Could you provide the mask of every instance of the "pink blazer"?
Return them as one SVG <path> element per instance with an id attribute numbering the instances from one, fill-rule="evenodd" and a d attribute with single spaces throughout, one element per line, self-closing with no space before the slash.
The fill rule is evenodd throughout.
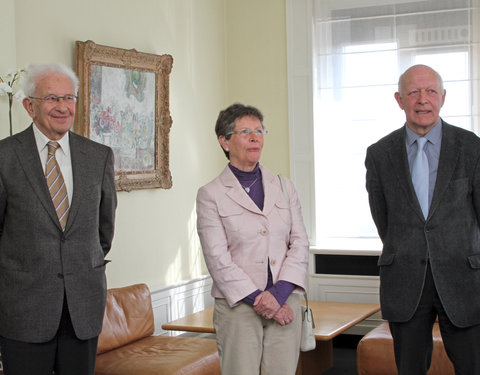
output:
<path id="1" fill-rule="evenodd" d="M 274 283 L 281 279 L 288 281 L 298 286 L 294 292 L 303 293 L 306 283 L 309 253 L 309 243 L 301 212 L 301 207 L 293 184 L 289 179 L 284 179 L 290 202 L 288 202 L 282 190 L 278 177 L 260 165 L 265 195 L 263 212 L 261 211 L 243 189 L 228 165 L 219 176 L 198 190 L 196 203 L 197 207 L 197 227 L 207 267 L 213 279 L 212 296 L 216 298 L 225 298 L 231 308 L 257 289 L 264 290 L 267 283 L 267 266 L 269 261 Z"/>

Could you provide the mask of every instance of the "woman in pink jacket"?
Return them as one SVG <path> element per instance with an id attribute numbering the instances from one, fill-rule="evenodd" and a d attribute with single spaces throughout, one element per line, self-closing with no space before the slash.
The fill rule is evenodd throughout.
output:
<path id="1" fill-rule="evenodd" d="M 240 104 L 234 104 L 220 112 L 215 129 L 218 140 L 225 154 L 230 161 L 221 174 L 211 182 L 199 189 L 197 197 L 197 227 L 206 263 L 213 280 L 212 295 L 215 299 L 214 322 L 221 365 L 222 375 L 283 375 L 294 375 L 297 365 L 301 334 L 301 296 L 305 289 L 308 264 L 308 240 L 296 191 L 291 181 L 284 179 L 284 189 L 278 175 L 273 174 L 259 163 L 266 133 L 263 123 L 263 116 L 258 109 Z"/>

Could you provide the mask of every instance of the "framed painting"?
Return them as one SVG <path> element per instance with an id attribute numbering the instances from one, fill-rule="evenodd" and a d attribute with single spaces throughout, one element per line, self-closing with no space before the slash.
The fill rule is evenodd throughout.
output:
<path id="1" fill-rule="evenodd" d="M 158 188 L 171 189 L 172 180 L 169 168 L 169 134 L 172 123 L 169 108 L 169 77 L 174 59 L 169 55 L 157 55 L 95 44 L 93 41 L 77 41 L 75 47 L 76 71 L 80 81 L 75 123 L 75 132 L 112 148 L 115 158 L 115 180 L 117 191 L 129 191 L 137 189 Z"/>

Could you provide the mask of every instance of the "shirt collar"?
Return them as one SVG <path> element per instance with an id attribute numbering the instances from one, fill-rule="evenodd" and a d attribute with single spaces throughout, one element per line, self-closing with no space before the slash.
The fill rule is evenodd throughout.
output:
<path id="1" fill-rule="evenodd" d="M 442 131 L 442 121 L 443 120 L 439 119 L 438 123 L 424 136 L 430 143 L 435 144 L 440 142 L 441 141 Z M 414 132 L 405 124 L 406 132 L 406 142 L 408 146 L 412 146 L 415 141 L 420 137 Z"/>
<path id="2" fill-rule="evenodd" d="M 37 146 L 37 147 L 40 151 L 44 149 L 47 145 L 48 142 L 51 141 L 46 135 L 41 132 L 35 123 L 34 122 L 33 130 L 35 139 Z M 70 150 L 69 145 L 69 132 L 67 132 L 61 139 L 56 141 L 60 144 L 62 152 L 66 155 L 69 155 Z"/>

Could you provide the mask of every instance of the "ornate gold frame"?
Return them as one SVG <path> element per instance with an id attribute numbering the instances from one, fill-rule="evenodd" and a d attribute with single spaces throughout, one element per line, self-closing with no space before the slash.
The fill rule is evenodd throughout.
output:
<path id="1" fill-rule="evenodd" d="M 90 40 L 85 42 L 76 41 L 75 46 L 76 70 L 80 83 L 75 123 L 75 132 L 86 137 L 90 138 L 90 74 L 92 67 L 96 65 L 139 71 L 153 72 L 155 76 L 155 152 L 154 169 L 150 170 L 130 172 L 115 171 L 115 180 L 117 191 L 129 191 L 137 189 L 158 188 L 163 188 L 167 189 L 172 187 L 172 179 L 169 167 L 169 134 L 172 122 L 169 110 L 169 76 L 173 62 L 172 55 L 157 55 L 139 52 L 134 49 L 129 50 L 99 45 Z"/>

